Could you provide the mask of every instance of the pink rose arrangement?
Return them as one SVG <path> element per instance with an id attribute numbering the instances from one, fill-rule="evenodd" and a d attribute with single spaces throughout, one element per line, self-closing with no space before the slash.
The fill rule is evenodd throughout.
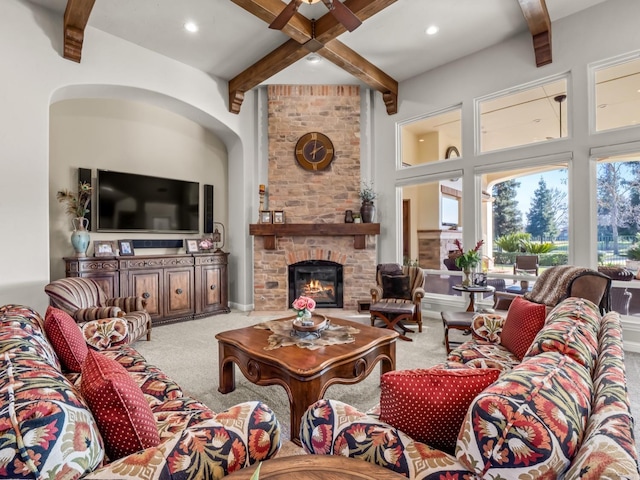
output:
<path id="1" fill-rule="evenodd" d="M 292 308 L 297 311 L 297 316 L 300 317 L 304 316 L 306 312 L 311 313 L 315 309 L 316 305 L 315 300 L 309 297 L 303 296 L 299 296 L 292 304 Z"/>

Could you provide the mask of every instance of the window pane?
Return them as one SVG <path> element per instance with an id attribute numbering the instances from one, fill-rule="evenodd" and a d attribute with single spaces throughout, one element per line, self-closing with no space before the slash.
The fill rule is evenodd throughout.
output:
<path id="1" fill-rule="evenodd" d="M 453 110 L 424 118 L 401 126 L 402 158 L 402 167 L 408 167 L 449 158 L 456 158 L 461 156 L 461 108 Z"/>
<path id="2" fill-rule="evenodd" d="M 640 124 L 640 59 L 638 59 L 600 69 L 595 72 L 596 124 L 596 131 L 606 130 Z"/>
<path id="3" fill-rule="evenodd" d="M 482 182 L 491 189 L 492 201 L 483 203 L 483 229 L 492 260 L 488 271 L 514 275 L 536 275 L 549 266 L 568 264 L 568 193 L 566 165 L 549 165 L 494 173 L 483 175 Z M 518 279 L 514 278 L 512 283 L 516 284 Z"/>
<path id="4" fill-rule="evenodd" d="M 484 152 L 548 141 L 567 136 L 567 115 L 566 78 L 554 82 L 522 90 L 515 93 L 485 100 L 479 102 L 480 127 L 480 151 Z"/>

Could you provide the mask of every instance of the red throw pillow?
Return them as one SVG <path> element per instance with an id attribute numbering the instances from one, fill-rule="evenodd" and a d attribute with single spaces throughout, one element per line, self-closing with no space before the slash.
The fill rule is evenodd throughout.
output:
<path id="1" fill-rule="evenodd" d="M 533 303 L 521 297 L 516 297 L 510 305 L 501 333 L 501 344 L 515 355 L 522 361 L 527 351 L 533 342 L 537 334 L 544 326 L 546 315 L 546 306 L 542 304 Z"/>
<path id="2" fill-rule="evenodd" d="M 47 336 L 63 366 L 67 371 L 79 373 L 85 360 L 88 350 L 87 346 L 80 328 L 71 316 L 62 310 L 49 306 L 47 309 L 45 316 L 44 328 Z"/>
<path id="3" fill-rule="evenodd" d="M 413 439 L 452 454 L 454 453 L 458 435 L 469 407 L 477 395 L 490 385 L 496 381 L 501 372 L 496 369 L 463 368 L 450 370 L 438 368 L 387 372 L 381 378 L 380 419 L 405 433 Z"/>
<path id="4" fill-rule="evenodd" d="M 81 392 L 88 404 L 95 418 L 104 441 L 106 451 L 111 461 L 160 444 L 160 438 L 152 411 L 140 388 L 122 365 L 94 350 L 89 350 L 82 369 Z"/>

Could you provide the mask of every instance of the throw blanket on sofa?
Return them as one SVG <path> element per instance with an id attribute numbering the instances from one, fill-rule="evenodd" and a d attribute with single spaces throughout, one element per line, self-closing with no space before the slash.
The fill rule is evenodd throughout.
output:
<path id="1" fill-rule="evenodd" d="M 557 304 L 568 296 L 569 288 L 573 280 L 579 276 L 592 271 L 587 268 L 568 265 L 562 265 L 543 271 L 538 278 L 533 286 L 532 290 L 524 295 L 525 298 L 532 302 L 546 305 L 554 308 Z"/>

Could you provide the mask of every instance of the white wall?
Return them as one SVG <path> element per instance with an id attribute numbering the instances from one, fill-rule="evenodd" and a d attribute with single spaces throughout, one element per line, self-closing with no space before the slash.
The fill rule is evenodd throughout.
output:
<path id="1" fill-rule="evenodd" d="M 50 278 L 55 279 L 65 277 L 63 256 L 74 256 L 70 242 L 70 217 L 65 212 L 65 206 L 55 200 L 56 192 L 63 189 L 76 190 L 78 167 L 91 169 L 95 180 L 97 168 L 190 181 L 200 182 L 200 204 L 203 205 L 203 184 L 214 185 L 214 219 L 227 225 L 227 187 L 228 183 L 227 154 L 225 146 L 215 134 L 189 119 L 159 107 L 129 100 L 95 99 L 78 99 L 58 102 L 52 105 L 50 111 L 50 164 L 49 201 Z M 183 239 L 185 234 L 113 233 L 95 232 L 96 202 L 91 207 L 93 216 L 91 240 L 144 239 Z M 135 252 L 140 255 L 166 252 L 146 249 Z M 199 228 L 202 232 L 204 208 L 200 208 Z M 92 254 L 94 245 L 89 245 L 88 255 Z M 189 238 L 198 238 L 197 234 L 188 234 Z"/>
<path id="2" fill-rule="evenodd" d="M 193 120 L 211 130 L 222 140 L 228 152 L 229 168 L 228 184 L 238 186 L 229 191 L 229 229 L 230 273 L 234 278 L 230 293 L 231 300 L 240 305 L 251 303 L 251 245 L 245 213 L 251 210 L 257 188 L 250 173 L 254 162 L 255 102 L 252 94 L 246 96 L 240 116 L 227 111 L 227 84 L 204 73 L 89 27 L 86 32 L 82 63 L 78 64 L 62 58 L 62 20 L 35 6 L 16 0 L 3 0 L 0 4 L 0 55 L 3 65 L 0 81 L 0 190 L 0 216 L 4 227 L 0 242 L 0 303 L 24 303 L 44 312 L 48 302 L 42 288 L 49 282 L 49 204 L 53 194 L 49 190 L 49 105 L 68 98 L 127 98 L 161 106 Z"/>

